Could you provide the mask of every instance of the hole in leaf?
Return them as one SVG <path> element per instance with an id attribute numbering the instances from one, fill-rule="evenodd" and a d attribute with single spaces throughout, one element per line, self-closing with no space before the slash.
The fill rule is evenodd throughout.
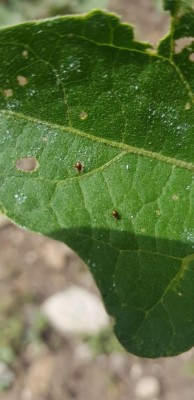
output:
<path id="1" fill-rule="evenodd" d="M 17 76 L 17 79 L 19 86 L 23 86 L 27 85 L 28 81 L 28 79 L 26 77 L 22 76 Z"/>
<path id="2" fill-rule="evenodd" d="M 37 170 L 39 166 L 38 162 L 35 157 L 25 157 L 27 158 L 22 158 L 18 160 L 17 159 L 16 165 L 16 169 L 25 172 L 31 172 Z"/>
<path id="3" fill-rule="evenodd" d="M 188 47 L 193 43 L 194 39 L 193 37 L 184 37 L 186 38 L 181 38 L 176 40 L 175 45 L 175 53 L 181 53 L 182 50 L 186 47 Z"/>

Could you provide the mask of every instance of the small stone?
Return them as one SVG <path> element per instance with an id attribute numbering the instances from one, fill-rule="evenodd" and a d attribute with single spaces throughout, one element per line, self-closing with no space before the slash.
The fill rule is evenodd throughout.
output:
<path id="1" fill-rule="evenodd" d="M 54 367 L 54 357 L 50 355 L 46 356 L 41 358 L 34 362 L 30 367 L 27 374 L 25 382 L 25 385 L 22 391 L 21 398 L 21 400 L 34 400 L 40 397 L 37 396 L 43 396 L 49 393 L 51 380 L 53 375 Z"/>
<path id="2" fill-rule="evenodd" d="M 143 374 L 143 369 L 141 365 L 142 364 L 136 363 L 134 364 L 133 364 L 130 370 L 130 377 L 135 380 L 139 379 Z"/>
<path id="3" fill-rule="evenodd" d="M 158 379 L 153 376 L 145 376 L 141 378 L 137 384 L 135 390 L 135 395 L 141 399 L 148 400 L 150 400 L 155 398 L 159 395 L 160 391 L 160 385 Z"/>
<path id="4" fill-rule="evenodd" d="M 10 223 L 9 219 L 5 216 L 1 214 L 0 215 L 0 229 L 9 224 L 10 224 Z"/>
<path id="5" fill-rule="evenodd" d="M 0 363 L 0 389 L 9 389 L 12 384 L 15 378 L 15 376 L 13 372 L 11 370 L 5 363 L 1 362 Z"/>
<path id="6" fill-rule="evenodd" d="M 85 364 L 91 361 L 92 359 L 92 353 L 89 346 L 88 345 L 84 343 L 80 343 L 76 348 L 75 346 L 75 356 L 76 362 L 78 362 L 80 364 Z"/>
<path id="7" fill-rule="evenodd" d="M 44 356 L 48 355 L 49 351 L 46 345 L 46 344 L 36 341 L 34 341 L 27 345 L 24 355 L 23 353 L 23 357 L 24 357 L 26 362 L 30 364 L 43 357 Z"/>
<path id="8" fill-rule="evenodd" d="M 121 378 L 122 380 L 123 373 L 125 369 L 126 365 L 125 362 L 125 358 L 124 354 L 120 353 L 113 352 L 109 357 L 110 367 L 112 371 L 113 374 L 119 378 Z"/>
<path id="9" fill-rule="evenodd" d="M 181 354 L 180 357 L 185 361 L 187 361 L 191 359 L 193 355 L 193 349 L 190 350 Z"/>
<path id="10" fill-rule="evenodd" d="M 41 254 L 48 267 L 52 269 L 59 270 L 59 271 L 63 269 L 67 263 L 68 261 L 68 257 L 70 260 L 70 256 L 73 254 L 68 247 L 63 244 L 59 242 L 54 242 L 49 240 L 45 242 L 45 243 L 41 250 Z"/>
<path id="11" fill-rule="evenodd" d="M 109 325 L 109 318 L 100 299 L 83 288 L 77 286 L 73 286 L 64 292 L 60 292 L 52 296 L 45 301 L 42 306 L 42 311 L 48 319 L 53 327 L 62 335 L 79 334 L 96 334 Z"/>

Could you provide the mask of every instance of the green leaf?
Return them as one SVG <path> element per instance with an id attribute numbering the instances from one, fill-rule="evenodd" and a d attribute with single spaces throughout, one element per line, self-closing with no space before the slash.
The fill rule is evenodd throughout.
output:
<path id="1" fill-rule="evenodd" d="M 173 16 L 176 16 L 178 14 L 183 13 L 191 7 L 194 3 L 194 1 L 192 0 L 163 0 L 164 4 L 164 8 L 165 10 L 169 10 Z"/>
<path id="2" fill-rule="evenodd" d="M 96 11 L 86 16 L 61 18 L 35 23 L 31 23 L 0 30 L 0 110 L 0 200 L 1 210 L 17 223 L 22 226 L 65 242 L 77 252 L 89 266 L 103 297 L 108 312 L 114 317 L 116 335 L 127 350 L 140 356 L 153 357 L 174 355 L 189 349 L 194 343 L 194 182 L 194 94 L 193 42 L 178 53 L 174 51 L 176 39 L 183 36 L 189 20 L 189 36 L 194 36 L 194 18 L 192 13 L 175 17 L 171 33 L 161 43 L 157 54 L 151 50 L 148 44 L 134 41 L 132 27 L 120 23 L 116 16 Z"/>

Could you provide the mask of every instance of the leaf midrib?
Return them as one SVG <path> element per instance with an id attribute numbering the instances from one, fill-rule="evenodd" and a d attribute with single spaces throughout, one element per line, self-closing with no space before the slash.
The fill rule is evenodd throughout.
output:
<path id="1" fill-rule="evenodd" d="M 67 126 L 63 126 L 42 120 L 37 119 L 33 117 L 24 115 L 24 114 L 6 110 L 0 109 L 0 113 L 5 114 L 30 122 L 37 124 L 46 126 L 50 128 L 57 129 L 61 131 L 64 131 L 69 134 L 73 134 L 74 136 L 78 136 L 83 137 L 92 141 L 104 144 L 119 149 L 124 150 L 126 154 L 136 154 L 136 155 L 158 160 L 158 161 L 173 165 L 173 166 L 192 171 L 194 172 L 194 164 L 188 162 L 163 155 L 159 153 L 147 150 L 143 148 L 139 148 L 134 146 L 130 146 L 124 143 L 114 141 L 102 138 L 85 132 L 72 127 Z"/>

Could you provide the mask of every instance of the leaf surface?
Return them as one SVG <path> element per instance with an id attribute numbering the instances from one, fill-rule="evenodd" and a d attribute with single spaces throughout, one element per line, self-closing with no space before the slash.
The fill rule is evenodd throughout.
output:
<path id="1" fill-rule="evenodd" d="M 132 27 L 121 23 L 116 16 L 96 11 L 85 16 L 67 17 L 26 24 L 0 30 L 0 209 L 17 223 L 22 226 L 65 242 L 80 255 L 89 267 L 101 292 L 108 312 L 114 317 L 116 335 L 127 350 L 140 356 L 153 357 L 174 355 L 189 349 L 194 343 L 194 188 L 194 87 L 193 40 L 179 51 L 175 51 L 177 39 L 194 36 L 194 17 L 191 11 L 174 16 L 171 32 L 160 44 L 157 53 L 150 50 L 150 44 L 135 42 Z M 171 5 L 177 2 L 166 1 L 166 7 L 172 11 Z"/>
<path id="2" fill-rule="evenodd" d="M 169 10 L 174 17 L 180 16 L 180 14 L 184 13 L 190 9 L 194 3 L 194 1 L 192 0 L 163 0 L 165 10 Z"/>

